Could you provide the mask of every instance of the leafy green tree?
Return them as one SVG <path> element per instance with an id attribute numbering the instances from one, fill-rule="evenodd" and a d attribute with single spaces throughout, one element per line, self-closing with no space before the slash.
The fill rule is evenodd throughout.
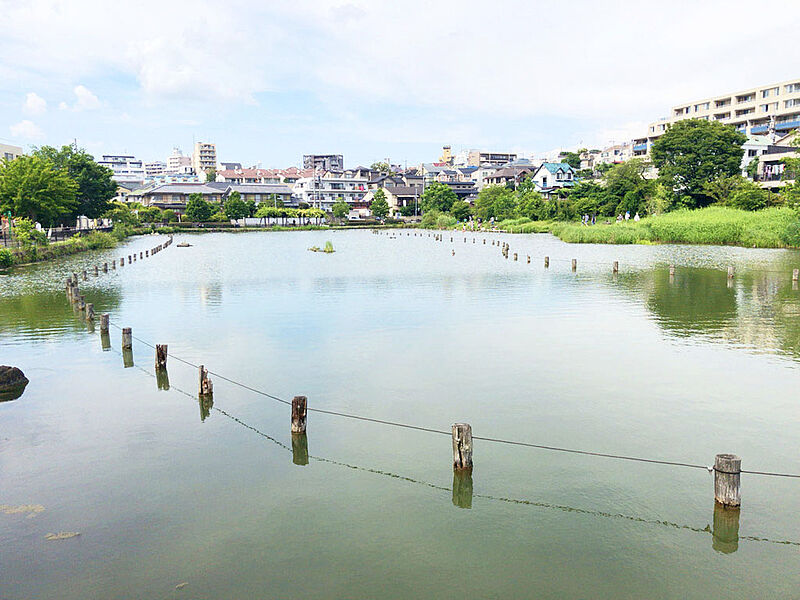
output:
<path id="1" fill-rule="evenodd" d="M 758 181 L 759 159 L 758 157 L 753 157 L 753 159 L 747 164 L 746 171 L 748 177 L 754 181 Z"/>
<path id="2" fill-rule="evenodd" d="M 384 190 L 380 187 L 374 194 L 370 207 L 373 216 L 377 218 L 385 218 L 389 212 L 389 207 Z"/>
<path id="3" fill-rule="evenodd" d="M 523 193 L 519 194 L 519 200 L 517 212 L 520 217 L 525 217 L 534 220 L 543 220 L 543 210 L 546 202 L 539 192 L 534 190 L 530 190 Z"/>
<path id="4" fill-rule="evenodd" d="M 649 163 L 641 159 L 632 159 L 623 163 L 615 164 L 605 175 L 606 186 L 604 196 L 601 200 L 598 207 L 600 213 L 606 216 L 611 216 L 628 211 L 632 213 L 645 211 L 646 199 L 654 188 L 655 184 L 654 180 L 645 179 L 644 175 L 649 167 Z"/>
<path id="5" fill-rule="evenodd" d="M 115 224 L 120 224 L 130 226 L 140 225 L 139 216 L 133 212 L 135 203 L 139 207 L 138 203 L 111 202 L 108 209 L 102 216 L 106 218 L 110 218 Z M 136 210 L 141 210 L 140 208 L 136 208 Z"/>
<path id="6" fill-rule="evenodd" d="M 739 174 L 731 176 L 723 176 L 717 177 L 705 183 L 704 187 L 704 191 L 707 196 L 712 199 L 712 202 L 720 204 L 727 204 L 735 190 L 741 185 L 744 180 Z"/>
<path id="7" fill-rule="evenodd" d="M 22 245 L 27 247 L 34 246 L 40 246 L 47 245 L 48 241 L 46 234 L 43 231 L 36 229 L 34 222 L 27 218 L 21 218 L 16 220 L 14 227 L 14 233 L 16 238 Z"/>
<path id="8" fill-rule="evenodd" d="M 232 220 L 242 219 L 249 216 L 249 209 L 247 203 L 241 199 L 241 195 L 238 191 L 234 191 L 229 196 L 224 205 L 224 213 L 227 219 Z"/>
<path id="9" fill-rule="evenodd" d="M 256 204 L 254 200 L 247 200 L 245 202 L 247 209 L 247 214 L 246 216 L 250 217 L 254 217 L 257 208 Z"/>
<path id="10" fill-rule="evenodd" d="M 112 178 L 113 174 L 112 170 L 97 163 L 92 156 L 84 150 L 71 145 L 65 145 L 59 150 L 51 146 L 44 146 L 34 151 L 33 155 L 50 161 L 56 169 L 64 171 L 74 180 L 78 187 L 76 194 L 77 203 L 71 213 L 71 217 L 84 216 L 92 219 L 100 217 L 109 207 L 109 202 L 117 193 L 118 185 Z"/>
<path id="11" fill-rule="evenodd" d="M 177 216 L 173 210 L 169 209 L 165 209 L 162 213 L 162 217 L 164 221 L 171 223 L 177 221 Z"/>
<path id="12" fill-rule="evenodd" d="M 746 210 L 758 210 L 766 208 L 769 197 L 768 192 L 755 183 L 747 179 L 739 177 L 740 181 L 730 195 L 728 202 L 730 206 Z"/>
<path id="13" fill-rule="evenodd" d="M 390 175 L 395 175 L 391 168 L 388 162 L 383 161 L 379 161 L 371 164 L 370 169 L 373 170 Z"/>
<path id="14" fill-rule="evenodd" d="M 185 211 L 185 215 L 188 220 L 196 222 L 200 222 L 209 221 L 215 212 L 215 206 L 203 199 L 201 193 L 194 193 L 189 195 Z"/>
<path id="15" fill-rule="evenodd" d="M 337 219 L 341 219 L 346 218 L 350 211 L 350 206 L 346 202 L 342 200 L 338 200 L 332 207 L 332 213 Z"/>
<path id="16" fill-rule="evenodd" d="M 138 210 L 139 221 L 147 223 L 155 223 L 163 221 L 163 216 L 162 212 L 159 208 L 155 207 L 150 207 L 148 208 L 143 208 Z"/>
<path id="17" fill-rule="evenodd" d="M 5 213 L 9 212 L 14 216 L 27 217 L 34 221 L 38 221 L 45 225 L 52 225 L 68 217 L 76 207 L 78 186 L 66 171 L 55 168 L 52 162 L 40 156 L 23 156 L 11 161 L 4 160 L 0 165 L 0 212 Z"/>
<path id="18" fill-rule="evenodd" d="M 450 214 L 454 217 L 459 221 L 463 221 L 468 219 L 471 213 L 471 206 L 465 201 L 458 200 L 451 205 Z"/>
<path id="19" fill-rule="evenodd" d="M 577 170 L 580 169 L 580 165 L 581 161 L 580 156 L 580 151 L 578 152 L 561 152 L 559 156 L 560 159 L 570 165 L 573 169 Z"/>
<path id="20" fill-rule="evenodd" d="M 448 212 L 454 203 L 458 198 L 451 188 L 445 184 L 437 182 L 428 185 L 421 197 L 421 203 L 422 211 L 426 212 L 434 210 L 441 212 Z"/>
<path id="21" fill-rule="evenodd" d="M 686 198 L 683 202 L 691 207 L 699 207 L 709 205 L 713 200 L 706 192 L 704 187 L 707 182 L 721 176 L 731 176 L 739 173 L 743 152 L 742 144 L 747 140 L 746 135 L 735 130 L 732 126 L 724 125 L 716 121 L 708 121 L 697 119 L 689 119 L 676 122 L 660 137 L 652 145 L 652 161 L 659 170 L 659 180 L 678 197 Z"/>
<path id="22" fill-rule="evenodd" d="M 483 220 L 487 220 L 493 217 L 496 221 L 514 217 L 516 213 L 517 205 L 517 198 L 515 192 L 503 186 L 487 186 L 480 191 L 475 201 L 474 212 L 477 217 Z"/>
<path id="23" fill-rule="evenodd" d="M 216 177 L 217 173 L 215 168 L 210 168 L 205 171 L 206 177 L 206 182 L 212 182 L 216 181 Z"/>

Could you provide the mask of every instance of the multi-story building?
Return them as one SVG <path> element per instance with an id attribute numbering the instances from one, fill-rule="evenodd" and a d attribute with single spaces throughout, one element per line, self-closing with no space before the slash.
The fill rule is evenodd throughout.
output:
<path id="1" fill-rule="evenodd" d="M 294 184 L 293 191 L 293 198 L 298 203 L 305 203 L 313 207 L 330 210 L 335 202 L 342 201 L 350 204 L 352 208 L 366 208 L 364 198 L 368 189 L 369 177 L 361 177 L 357 171 L 346 171 L 342 172 L 326 172 L 321 175 L 314 175 L 299 178 Z"/>
<path id="2" fill-rule="evenodd" d="M 452 152 L 451 146 L 447 145 L 448 146 L 443 146 L 442 154 L 439 160 L 439 162 L 449 165 L 453 165 L 454 158 Z"/>
<path id="3" fill-rule="evenodd" d="M 195 142 L 194 151 L 192 157 L 192 167 L 197 175 L 202 179 L 212 168 L 215 172 L 217 169 L 217 156 L 215 144 L 200 142 Z"/>
<path id="4" fill-rule="evenodd" d="M 146 176 L 145 169 L 142 161 L 136 158 L 132 155 L 103 155 L 101 160 L 97 161 L 98 164 L 109 168 L 113 171 L 113 179 L 118 182 L 141 183 L 145 180 Z"/>
<path id="5" fill-rule="evenodd" d="M 306 169 L 316 169 L 322 171 L 344 171 L 344 164 L 343 155 L 327 154 L 310 154 L 303 156 L 303 167 Z"/>
<path id="6" fill-rule="evenodd" d="M 468 156 L 468 166 L 482 166 L 486 165 L 500 167 L 508 163 L 516 161 L 517 157 L 517 153 L 508 153 L 486 152 L 475 150 L 470 150 Z"/>
<path id="7" fill-rule="evenodd" d="M 167 166 L 165 162 L 161 161 L 154 161 L 152 162 L 148 162 L 144 164 L 145 174 L 147 178 L 159 177 L 165 174 L 167 170 Z"/>
<path id="8" fill-rule="evenodd" d="M 664 133 L 670 125 L 681 120 L 696 118 L 731 125 L 743 133 L 758 135 L 769 134 L 783 134 L 800 127 L 800 79 L 780 82 L 687 102 L 672 107 L 669 116 L 650 124 L 646 135 L 633 141 L 633 156 L 643 156 L 647 154 L 653 142 Z"/>
<path id="9" fill-rule="evenodd" d="M 182 151 L 179 148 L 175 147 L 171 155 L 167 159 L 166 164 L 168 173 L 185 173 L 192 170 L 192 157 L 183 155 Z"/>
<path id="10" fill-rule="evenodd" d="M 5 144 L 0 143 L 0 160 L 4 159 L 10 161 L 20 156 L 23 152 L 22 148 L 17 146 Z"/>
<path id="11" fill-rule="evenodd" d="M 562 188 L 575 186 L 576 180 L 576 174 L 574 169 L 567 163 L 545 162 L 534 173 L 531 178 L 537 189 L 548 199 L 553 193 Z"/>
<path id="12" fill-rule="evenodd" d="M 147 189 L 141 193 L 141 203 L 148 207 L 155 207 L 174 210 L 178 214 L 183 214 L 190 195 L 199 194 L 205 200 L 220 206 L 223 197 L 224 191 L 199 183 L 178 183 L 176 184 L 166 184 Z"/>
<path id="13" fill-rule="evenodd" d="M 633 155 L 632 144 L 624 143 L 611 146 L 604 149 L 594 159 L 593 164 L 594 168 L 601 164 L 616 164 L 624 162 L 632 158 Z"/>

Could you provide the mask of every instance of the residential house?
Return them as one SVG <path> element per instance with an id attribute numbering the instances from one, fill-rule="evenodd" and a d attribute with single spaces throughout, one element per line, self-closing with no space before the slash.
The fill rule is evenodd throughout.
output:
<path id="1" fill-rule="evenodd" d="M 214 204 L 221 205 L 224 192 L 220 190 L 202 183 L 181 183 L 179 184 L 165 184 L 146 190 L 141 197 L 141 203 L 148 207 L 152 206 L 164 209 L 170 209 L 179 214 L 183 214 L 190 195 L 199 193 L 203 199 Z"/>
<path id="2" fill-rule="evenodd" d="M 486 185 L 505 185 L 510 183 L 515 187 L 526 177 L 530 176 L 534 169 L 526 166 L 524 167 L 516 166 L 514 167 L 505 167 L 496 170 L 484 180 Z"/>
<path id="3" fill-rule="evenodd" d="M 336 202 L 343 201 L 350 204 L 352 208 L 366 208 L 367 206 L 363 199 L 368 190 L 369 177 L 357 176 L 360 171 L 348 171 L 340 172 L 328 171 L 320 175 L 300 177 L 293 185 L 293 198 L 298 203 L 305 203 L 311 206 L 329 211 Z"/>
<path id="4" fill-rule="evenodd" d="M 290 187 L 285 184 L 226 184 L 227 186 L 224 192 L 224 199 L 226 199 L 234 192 L 239 192 L 241 199 L 248 202 L 251 201 L 258 205 L 263 202 L 267 204 L 280 201 L 284 207 L 292 205 L 292 191 Z"/>
<path id="5" fill-rule="evenodd" d="M 568 163 L 562 162 L 545 162 L 535 171 L 531 178 L 535 185 L 537 190 L 547 197 L 559 189 L 574 186 L 576 180 L 575 171 Z"/>

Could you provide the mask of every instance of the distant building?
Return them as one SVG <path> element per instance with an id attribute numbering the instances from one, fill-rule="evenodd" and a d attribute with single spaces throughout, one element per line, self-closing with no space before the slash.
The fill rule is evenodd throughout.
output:
<path id="1" fill-rule="evenodd" d="M 167 167 L 166 171 L 169 173 L 185 173 L 192 170 L 192 157 L 183 155 L 179 148 L 175 147 L 171 155 L 167 159 L 166 163 Z"/>
<path id="2" fill-rule="evenodd" d="M 217 171 L 217 156 L 215 144 L 201 142 L 197 142 L 194 147 L 194 151 L 192 157 L 192 167 L 197 175 L 202 179 L 207 172 L 212 169 Z"/>
<path id="3" fill-rule="evenodd" d="M 468 157 L 468 166 L 481 166 L 486 165 L 500 167 L 517 159 L 517 153 L 484 152 L 476 150 L 470 150 Z"/>
<path id="4" fill-rule="evenodd" d="M 145 174 L 147 178 L 152 178 L 161 176 L 165 174 L 167 170 L 167 163 L 160 161 L 155 161 L 153 162 L 148 162 L 144 164 Z"/>
<path id="5" fill-rule="evenodd" d="M 23 154 L 23 149 L 17 146 L 0 143 L 0 159 L 4 159 L 10 161 L 15 159 Z"/>
<path id="6" fill-rule="evenodd" d="M 366 208 L 364 197 L 368 190 L 368 177 L 359 176 L 359 171 L 345 171 L 340 173 L 334 172 L 327 172 L 321 175 L 314 175 L 299 178 L 295 183 L 293 189 L 294 200 L 298 203 L 306 203 L 311 206 L 329 211 L 336 202 L 343 201 L 351 205 L 351 208 Z"/>
<path id="7" fill-rule="evenodd" d="M 157 207 L 161 209 L 170 209 L 179 214 L 183 214 L 190 195 L 195 194 L 200 194 L 204 200 L 220 205 L 223 197 L 224 191 L 199 183 L 178 183 L 157 186 L 146 190 L 142 193 L 140 202 L 148 207 Z"/>
<path id="8" fill-rule="evenodd" d="M 139 183 L 144 182 L 146 175 L 143 162 L 132 155 L 103 155 L 101 160 L 97 161 L 98 164 L 109 168 L 113 171 L 113 179 L 118 182 Z"/>
<path id="9" fill-rule="evenodd" d="M 303 156 L 303 167 L 306 169 L 315 169 L 323 171 L 344 171 L 344 162 L 343 155 L 327 154 L 310 154 Z"/>
<path id="10" fill-rule="evenodd" d="M 530 176 L 534 169 L 527 166 L 519 166 L 515 167 L 506 167 L 496 170 L 484 180 L 484 185 L 505 185 L 510 183 L 515 187 L 526 177 Z"/>
<path id="11" fill-rule="evenodd" d="M 228 198 L 232 192 L 238 192 L 242 200 L 247 201 L 251 201 L 258 205 L 262 203 L 269 205 L 274 202 L 277 205 L 279 201 L 282 206 L 289 206 L 292 202 L 292 191 L 290 187 L 284 184 L 227 184 L 224 193 L 224 198 Z M 220 186 L 218 181 L 213 187 Z"/>
<path id="12" fill-rule="evenodd" d="M 237 162 L 220 162 L 220 170 L 242 170 L 242 164 Z"/>
<path id="13" fill-rule="evenodd" d="M 632 145 L 627 143 L 620 144 L 611 146 L 600 151 L 599 155 L 594 158 L 593 165 L 595 168 L 601 164 L 618 164 L 626 161 L 633 157 Z"/>
<path id="14" fill-rule="evenodd" d="M 454 158 L 451 150 L 451 146 L 443 146 L 442 156 L 440 157 L 439 162 L 449 165 L 453 165 L 453 160 Z"/>

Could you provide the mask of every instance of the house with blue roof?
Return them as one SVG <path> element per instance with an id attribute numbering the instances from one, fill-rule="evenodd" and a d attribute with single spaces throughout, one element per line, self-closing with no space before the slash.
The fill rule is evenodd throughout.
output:
<path id="1" fill-rule="evenodd" d="M 576 182 L 576 171 L 568 163 L 562 162 L 545 162 L 532 174 L 531 179 L 540 193 L 549 198 L 551 194 L 560 189 L 574 186 Z"/>

